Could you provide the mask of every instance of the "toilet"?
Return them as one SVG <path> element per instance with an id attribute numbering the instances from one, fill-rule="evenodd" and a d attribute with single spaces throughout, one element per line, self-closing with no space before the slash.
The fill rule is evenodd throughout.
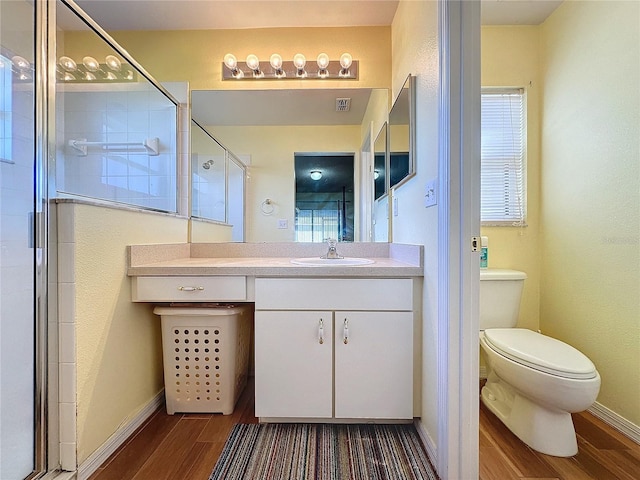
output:
<path id="1" fill-rule="evenodd" d="M 595 366 L 584 354 L 566 343 L 527 329 L 514 328 L 517 322 L 522 290 L 526 274 L 517 270 L 481 269 L 480 278 L 480 344 L 485 356 L 488 372 L 487 381 L 481 392 L 481 400 L 512 432 L 533 449 L 545 454 L 561 457 L 573 456 L 579 452 L 571 413 L 583 411 L 590 407 L 597 398 L 601 381 Z"/>

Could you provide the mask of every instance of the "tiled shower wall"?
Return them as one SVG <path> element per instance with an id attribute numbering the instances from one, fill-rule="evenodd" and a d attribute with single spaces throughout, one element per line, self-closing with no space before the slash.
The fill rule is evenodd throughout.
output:
<path id="1" fill-rule="evenodd" d="M 171 212 L 177 211 L 177 169 L 176 106 L 149 83 L 128 84 L 64 85 L 57 96 L 57 153 L 55 182 L 57 192 L 96 198 Z M 96 145 L 88 146 L 86 156 L 68 144 L 70 140 L 82 140 L 90 142 L 107 142 L 107 146 Z M 149 155 L 142 146 L 144 139 L 159 138 L 159 155 Z M 130 142 L 138 145 L 126 146 L 116 145 L 125 142 Z"/>

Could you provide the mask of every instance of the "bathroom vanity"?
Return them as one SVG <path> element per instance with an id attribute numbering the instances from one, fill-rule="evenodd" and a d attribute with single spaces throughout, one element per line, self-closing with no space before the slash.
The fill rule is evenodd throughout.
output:
<path id="1" fill-rule="evenodd" d="M 163 303 L 172 302 L 255 302 L 255 362 L 256 414 L 263 421 L 318 421 L 327 422 L 372 421 L 410 421 L 415 414 L 419 358 L 419 320 L 422 272 L 422 246 L 383 244 L 345 244 L 338 246 L 344 256 L 372 259 L 373 263 L 362 265 L 307 266 L 293 263 L 292 259 L 322 255 L 323 245 L 317 244 L 197 244 L 130 246 L 128 275 L 132 277 L 132 300 L 136 302 Z"/>

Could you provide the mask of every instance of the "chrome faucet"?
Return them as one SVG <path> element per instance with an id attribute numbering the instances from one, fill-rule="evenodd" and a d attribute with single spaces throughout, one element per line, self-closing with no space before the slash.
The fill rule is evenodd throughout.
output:
<path id="1" fill-rule="evenodd" d="M 337 241 L 338 240 L 329 238 L 328 240 L 327 238 L 328 249 L 327 254 L 320 258 L 331 259 L 340 259 L 345 257 L 338 255 L 336 247 L 337 243 Z"/>

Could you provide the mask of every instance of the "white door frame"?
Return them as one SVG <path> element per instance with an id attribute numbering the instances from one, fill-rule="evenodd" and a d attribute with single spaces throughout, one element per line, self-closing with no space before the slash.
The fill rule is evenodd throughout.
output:
<path id="1" fill-rule="evenodd" d="M 441 202 L 439 206 L 438 350 L 438 472 L 442 479 L 467 479 L 478 478 L 479 467 L 478 428 L 478 373 L 479 365 L 478 324 L 479 254 L 471 252 L 471 237 L 480 233 L 480 2 L 460 0 L 440 0 L 439 31 L 440 42 L 439 185 Z"/>

